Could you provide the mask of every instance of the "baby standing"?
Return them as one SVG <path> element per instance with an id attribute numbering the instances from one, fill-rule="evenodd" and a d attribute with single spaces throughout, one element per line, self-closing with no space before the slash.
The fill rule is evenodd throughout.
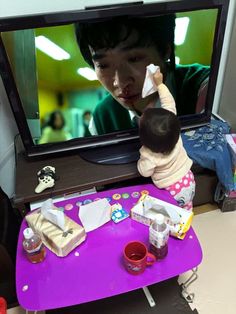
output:
<path id="1" fill-rule="evenodd" d="M 195 192 L 195 182 L 193 174 L 191 170 L 192 161 L 188 156 L 185 149 L 184 149 L 180 133 L 181 129 L 179 120 L 176 114 L 176 110 L 175 101 L 168 88 L 163 82 L 163 75 L 158 69 L 153 76 L 153 80 L 156 85 L 161 108 L 156 108 L 152 106 L 145 110 L 140 119 L 139 133 L 142 146 L 140 150 L 140 157 L 137 164 L 138 170 L 141 175 L 145 177 L 151 177 L 153 182 L 158 188 L 168 190 L 176 200 L 179 206 L 188 210 L 192 210 L 192 202 Z"/>

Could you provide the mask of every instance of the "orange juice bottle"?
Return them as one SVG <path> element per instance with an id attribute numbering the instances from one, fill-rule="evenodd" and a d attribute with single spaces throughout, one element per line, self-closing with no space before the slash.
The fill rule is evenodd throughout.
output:
<path id="1" fill-rule="evenodd" d="M 24 238 L 23 243 L 23 247 L 26 253 L 28 259 L 33 263 L 38 263 L 44 260 L 44 259 L 46 255 L 46 251 L 44 246 L 40 237 L 36 232 L 35 234 L 31 228 L 26 228 L 23 232 Z"/>

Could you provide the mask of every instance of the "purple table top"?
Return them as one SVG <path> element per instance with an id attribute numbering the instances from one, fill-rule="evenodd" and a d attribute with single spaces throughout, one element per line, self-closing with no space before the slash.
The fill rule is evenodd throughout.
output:
<path id="1" fill-rule="evenodd" d="M 22 233 L 26 225 L 25 219 L 21 226 L 18 242 L 16 269 L 16 281 L 18 301 L 23 308 L 30 310 L 45 310 L 69 306 L 104 298 L 123 293 L 156 283 L 181 274 L 199 265 L 202 259 L 202 249 L 192 227 L 188 232 L 184 240 L 180 240 L 170 237 L 169 242 L 169 251 L 167 256 L 164 260 L 156 262 L 153 266 L 148 267 L 143 274 L 135 276 L 128 273 L 124 268 L 122 262 L 122 252 L 126 243 L 133 240 L 142 241 L 148 245 L 148 227 L 129 218 L 128 218 L 117 224 L 111 221 L 96 230 L 87 233 L 87 240 L 76 248 L 66 257 L 58 257 L 47 249 L 47 256 L 43 262 L 36 264 L 30 263 L 25 256 L 22 246 L 23 237 Z M 171 203 L 176 204 L 174 200 L 167 191 L 159 190 L 151 184 L 127 187 L 73 198 L 65 201 L 54 203 L 58 207 L 73 203 L 73 209 L 64 213 L 79 223 L 77 202 L 107 197 L 112 205 L 118 202 L 129 212 L 138 199 L 141 192 L 146 190 L 152 196 Z M 117 200 L 113 199 L 114 194 L 120 194 L 121 198 Z"/>

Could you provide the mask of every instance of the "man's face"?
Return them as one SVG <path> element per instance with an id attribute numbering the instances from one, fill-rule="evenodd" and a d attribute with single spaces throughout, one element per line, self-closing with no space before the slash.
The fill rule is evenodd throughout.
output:
<path id="1" fill-rule="evenodd" d="M 135 35 L 133 33 L 126 41 L 122 42 L 114 48 L 110 49 L 103 49 L 95 50 L 90 47 L 95 70 L 99 81 L 121 105 L 127 109 L 136 111 L 141 113 L 147 105 L 156 100 L 158 96 L 156 93 L 149 96 L 143 99 L 141 95 L 146 72 L 146 66 L 152 63 L 159 66 L 162 70 L 164 67 L 164 63 L 161 59 L 155 47 L 151 46 L 142 48 L 140 47 L 131 47 L 135 39 Z"/>

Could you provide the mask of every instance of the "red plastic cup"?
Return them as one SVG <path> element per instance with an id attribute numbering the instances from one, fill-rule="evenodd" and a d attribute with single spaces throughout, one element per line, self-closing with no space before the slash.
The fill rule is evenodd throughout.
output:
<path id="1" fill-rule="evenodd" d="M 149 253 L 147 248 L 145 244 L 141 242 L 137 241 L 132 241 L 127 244 L 124 249 L 123 254 L 124 264 L 127 271 L 132 274 L 137 275 L 143 273 L 146 267 L 152 265 L 156 262 L 156 258 L 153 254 Z"/>
<path id="2" fill-rule="evenodd" d="M 6 300 L 2 297 L 0 297 L 0 314 L 6 314 L 7 312 L 7 305 Z"/>

